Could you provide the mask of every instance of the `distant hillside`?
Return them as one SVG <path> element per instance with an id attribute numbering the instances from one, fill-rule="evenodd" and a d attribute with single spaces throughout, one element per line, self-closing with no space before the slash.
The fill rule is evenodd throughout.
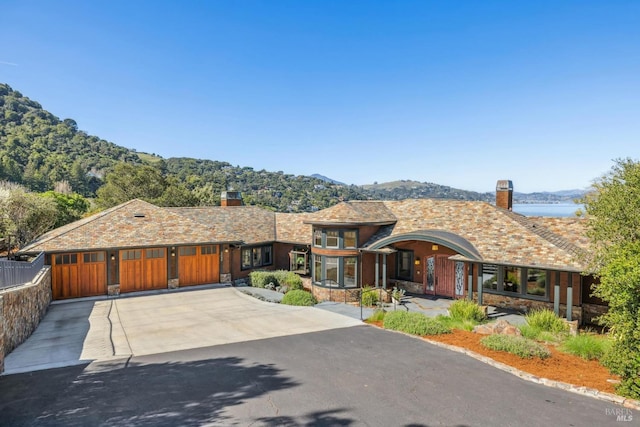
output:
<path id="1" fill-rule="evenodd" d="M 0 84 L 0 179 L 20 183 L 35 191 L 45 191 L 53 188 L 56 182 L 67 180 L 76 192 L 86 196 L 92 195 L 101 184 L 100 180 L 105 171 L 120 161 L 139 163 L 141 159 L 132 151 L 78 130 L 76 122 L 72 119 L 60 119 L 42 108 L 40 104 L 29 99 L 5 84 Z"/>
<path id="2" fill-rule="evenodd" d="M 494 193 L 481 193 L 453 188 L 451 187 L 432 183 L 407 180 L 380 183 L 376 183 L 359 187 L 372 199 L 399 200 L 411 198 L 437 198 L 478 201 L 493 201 L 495 197 Z"/>
<path id="3" fill-rule="evenodd" d="M 559 203 L 572 202 L 583 197 L 587 192 L 587 190 L 562 190 L 564 191 L 550 192 L 544 192 L 524 193 L 514 192 L 514 203 Z"/>
<path id="4" fill-rule="evenodd" d="M 122 147 L 80 130 L 73 119 L 60 119 L 46 110 L 37 102 L 26 97 L 6 84 L 0 84 L 0 179 L 22 184 L 32 190 L 41 192 L 53 189 L 56 183 L 62 181 L 69 182 L 73 190 L 87 197 L 94 197 L 97 189 L 102 185 L 104 176 L 116 163 L 148 164 L 160 170 L 164 176 L 182 183 L 196 195 L 201 205 L 214 205 L 219 203 L 220 194 L 223 190 L 232 189 L 242 192 L 246 204 L 255 204 L 279 211 L 301 212 L 326 208 L 342 200 L 362 199 L 367 197 L 356 187 L 333 184 L 313 177 L 288 175 L 281 172 L 255 171 L 249 167 L 233 166 L 225 162 L 185 158 L 172 158 L 168 159 Z"/>
<path id="5" fill-rule="evenodd" d="M 344 183 L 343 182 L 337 181 L 322 175 L 318 174 L 312 174 L 311 177 L 314 178 L 333 184 L 340 185 L 348 185 Z"/>

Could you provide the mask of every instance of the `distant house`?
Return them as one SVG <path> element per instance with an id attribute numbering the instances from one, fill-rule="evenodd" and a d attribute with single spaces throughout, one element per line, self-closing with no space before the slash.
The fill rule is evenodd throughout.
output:
<path id="1" fill-rule="evenodd" d="M 585 220 L 577 218 L 530 218 L 511 212 L 513 187 L 510 181 L 498 181 L 495 205 L 481 202 L 423 199 L 396 201 L 348 201 L 320 211 L 304 214 L 276 213 L 253 206 L 243 206 L 240 193 L 224 192 L 220 207 L 180 208 L 163 208 L 138 200 L 133 200 L 47 233 L 20 251 L 24 253 L 45 252 L 52 269 L 53 298 L 59 299 L 226 282 L 245 278 L 255 269 L 289 269 L 307 276 L 308 287 L 321 299 L 345 300 L 353 297 L 355 289 L 367 285 L 387 289 L 398 286 L 414 293 L 455 298 L 472 298 L 481 303 L 525 310 L 538 307 L 549 307 L 570 318 L 588 321 L 606 308 L 602 303 L 590 296 L 593 277 L 583 275 L 578 255 L 588 247 L 583 233 Z"/>

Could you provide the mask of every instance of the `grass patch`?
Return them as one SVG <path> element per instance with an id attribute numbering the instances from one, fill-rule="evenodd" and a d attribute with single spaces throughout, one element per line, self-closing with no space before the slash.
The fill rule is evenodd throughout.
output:
<path id="1" fill-rule="evenodd" d="M 516 355 L 522 358 L 527 358 L 538 357 L 542 359 L 550 357 L 551 353 L 546 347 L 530 339 L 523 337 L 506 335 L 494 334 L 481 339 L 481 344 L 490 349 L 500 351 L 505 351 Z"/>
<path id="2" fill-rule="evenodd" d="M 291 290 L 284 295 L 281 302 L 282 304 L 296 306 L 312 306 L 318 303 L 313 295 L 309 292 L 302 290 Z"/>
<path id="3" fill-rule="evenodd" d="M 435 317 L 437 320 L 446 326 L 451 329 L 463 330 L 468 331 L 472 331 L 475 326 L 481 323 L 473 320 L 463 319 L 465 320 L 451 318 L 451 317 L 443 315 L 439 315 Z"/>
<path id="4" fill-rule="evenodd" d="M 525 317 L 528 325 L 541 331 L 556 333 L 564 333 L 568 332 L 569 327 L 567 323 L 556 315 L 553 311 L 546 309 L 542 309 L 538 310 L 534 310 L 528 313 Z"/>
<path id="5" fill-rule="evenodd" d="M 368 318 L 367 317 L 367 322 L 380 322 L 384 320 L 386 313 L 384 310 L 380 309 L 376 309 L 372 315 Z"/>
<path id="6" fill-rule="evenodd" d="M 556 333 L 543 330 L 539 327 L 535 327 L 527 324 L 523 324 L 518 326 L 521 332 L 523 337 L 528 338 L 534 340 L 547 342 L 554 343 L 559 343 L 563 341 L 567 336 L 567 332 Z"/>
<path id="7" fill-rule="evenodd" d="M 455 320 L 481 322 L 486 319 L 485 313 L 482 307 L 472 301 L 464 299 L 460 299 L 453 302 L 448 309 L 449 317 Z"/>
<path id="8" fill-rule="evenodd" d="M 417 335 L 437 335 L 451 332 L 451 329 L 436 319 L 428 317 L 420 313 L 401 311 L 393 311 L 385 314 L 383 325 L 385 329 L 395 330 Z"/>
<path id="9" fill-rule="evenodd" d="M 564 352 L 575 355 L 588 360 L 600 360 L 606 353 L 611 348 L 612 342 L 610 338 L 605 336 L 601 336 L 591 333 L 584 333 L 584 332 L 574 336 L 570 336 L 560 345 L 559 349 Z"/>

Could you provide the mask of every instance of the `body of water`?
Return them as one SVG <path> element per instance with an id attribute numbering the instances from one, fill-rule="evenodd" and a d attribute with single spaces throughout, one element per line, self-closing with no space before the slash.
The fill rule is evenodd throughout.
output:
<path id="1" fill-rule="evenodd" d="M 574 203 L 540 204 L 533 204 L 513 204 L 513 211 L 526 216 L 539 216 L 562 217 L 569 217 L 576 216 L 575 214 L 577 210 L 583 208 L 583 205 Z"/>

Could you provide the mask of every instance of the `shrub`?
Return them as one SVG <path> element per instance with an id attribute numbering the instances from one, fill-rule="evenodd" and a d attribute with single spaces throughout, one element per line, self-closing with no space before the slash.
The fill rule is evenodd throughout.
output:
<path id="1" fill-rule="evenodd" d="M 472 331 L 473 329 L 479 322 L 470 320 L 464 320 L 454 319 L 448 316 L 443 315 L 439 315 L 435 317 L 439 322 L 446 326 L 450 329 L 456 329 L 461 330 Z"/>
<path id="2" fill-rule="evenodd" d="M 539 310 L 534 310 L 528 313 L 525 317 L 528 325 L 539 330 L 556 333 L 560 333 L 567 332 L 569 328 L 568 324 L 562 319 L 557 316 L 553 311 L 546 309 L 541 309 Z"/>
<path id="3" fill-rule="evenodd" d="M 527 324 L 523 324 L 518 326 L 523 336 L 530 339 L 534 340 L 557 343 L 562 341 L 566 338 L 566 333 L 556 333 L 547 331 L 542 329 L 538 326 L 532 326 Z"/>
<path id="4" fill-rule="evenodd" d="M 283 304 L 297 306 L 312 306 L 318 303 L 315 298 L 311 293 L 304 290 L 291 290 L 284 295 L 281 302 Z"/>
<path id="5" fill-rule="evenodd" d="M 249 274 L 249 277 L 251 286 L 259 288 L 265 288 L 269 284 L 273 284 L 274 288 L 278 285 L 278 281 L 276 275 L 271 271 L 254 271 Z"/>
<path id="6" fill-rule="evenodd" d="M 286 290 L 303 289 L 303 285 L 301 277 L 295 273 L 285 270 L 278 270 L 274 271 L 254 271 L 249 274 L 250 283 L 253 287 L 273 289 L 280 288 L 286 291 Z M 274 286 L 267 286 L 271 284 Z"/>
<path id="7" fill-rule="evenodd" d="M 577 335 L 568 337 L 564 343 L 559 347 L 563 351 L 581 357 L 588 360 L 601 359 L 611 347 L 611 341 L 608 337 L 600 336 L 590 333 L 581 333 Z"/>
<path id="8" fill-rule="evenodd" d="M 362 305 L 368 307 L 377 306 L 379 299 L 378 294 L 378 290 L 372 288 L 368 286 L 362 289 Z"/>
<path id="9" fill-rule="evenodd" d="M 379 322 L 384 320 L 386 313 L 384 310 L 380 309 L 376 309 L 372 315 L 367 320 L 367 321 L 372 322 Z"/>
<path id="10" fill-rule="evenodd" d="M 446 333 L 450 333 L 451 329 L 439 321 L 434 318 L 430 318 L 420 313 L 401 311 L 393 311 L 385 314 L 383 325 L 385 329 L 396 330 L 416 335 L 436 335 Z"/>
<path id="11" fill-rule="evenodd" d="M 450 305 L 449 310 L 449 315 L 452 319 L 457 320 L 466 320 L 478 322 L 482 322 L 486 317 L 483 308 L 477 304 L 471 301 L 464 299 L 460 299 L 455 301 Z"/>
<path id="12" fill-rule="evenodd" d="M 551 353 L 545 346 L 525 337 L 508 335 L 494 334 L 481 339 L 481 344 L 490 349 L 500 351 L 505 351 L 516 355 L 522 358 L 527 358 L 538 357 L 542 359 L 550 357 Z"/>

